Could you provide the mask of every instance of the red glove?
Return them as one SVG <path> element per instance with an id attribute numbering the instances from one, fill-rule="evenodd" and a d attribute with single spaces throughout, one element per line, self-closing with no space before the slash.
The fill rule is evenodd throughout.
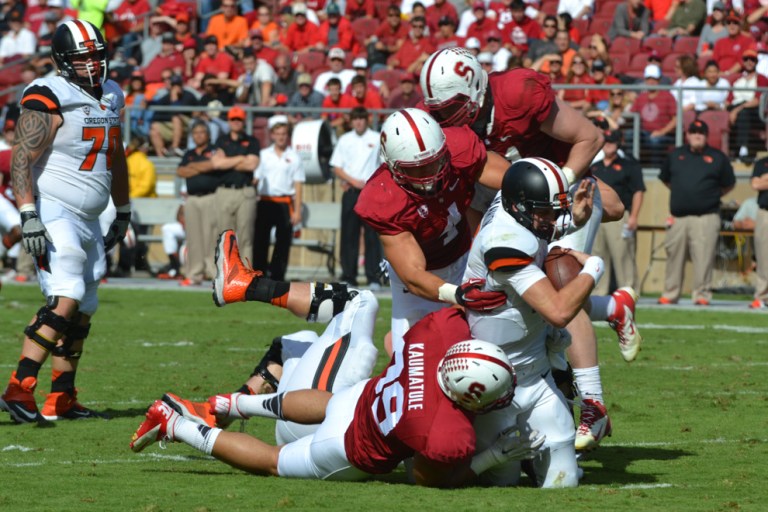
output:
<path id="1" fill-rule="evenodd" d="M 482 291 L 482 288 L 485 283 L 484 279 L 473 278 L 463 283 L 456 289 L 455 297 L 458 304 L 466 308 L 478 311 L 490 311 L 505 304 L 507 300 L 506 293 L 499 291 Z"/>

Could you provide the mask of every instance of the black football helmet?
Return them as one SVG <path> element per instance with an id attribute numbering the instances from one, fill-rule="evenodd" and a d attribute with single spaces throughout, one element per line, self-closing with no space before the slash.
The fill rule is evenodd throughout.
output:
<path id="1" fill-rule="evenodd" d="M 94 25 L 87 21 L 75 19 L 61 24 L 56 30 L 52 39 L 52 55 L 61 75 L 69 81 L 83 87 L 96 87 L 103 84 L 108 74 L 106 44 L 102 34 Z M 74 62 L 77 57 L 90 56 L 91 60 L 80 69 L 86 71 L 87 76 L 78 74 Z"/>
<path id="2" fill-rule="evenodd" d="M 551 242 L 563 236 L 571 223 L 571 197 L 569 193 L 569 183 L 559 166 L 544 158 L 532 157 L 516 161 L 507 170 L 503 178 L 501 190 L 501 200 L 503 208 L 522 226 L 544 241 Z M 551 209 L 557 212 L 556 222 L 544 223 L 534 227 L 534 209 Z"/>

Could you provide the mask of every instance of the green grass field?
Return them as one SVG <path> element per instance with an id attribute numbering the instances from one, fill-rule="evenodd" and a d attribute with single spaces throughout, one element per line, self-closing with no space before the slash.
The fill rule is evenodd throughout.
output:
<path id="1" fill-rule="evenodd" d="M 439 491 L 408 486 L 401 471 L 376 482 L 348 484 L 255 477 L 233 469 L 179 443 L 162 450 L 157 444 L 136 455 L 127 446 L 148 405 L 167 390 L 197 400 L 214 393 L 232 391 L 242 383 L 274 336 L 307 328 L 307 324 L 265 304 L 239 304 L 217 309 L 207 293 L 101 289 L 101 302 L 80 367 L 78 383 L 82 403 L 110 413 L 114 419 L 57 423 L 52 429 L 12 424 L 6 412 L 0 418 L 0 510 L 49 511 L 104 511 L 377 510 L 464 510 L 637 511 L 768 511 L 768 493 L 763 486 L 768 466 L 767 438 L 768 414 L 768 322 L 764 315 L 733 312 L 639 309 L 639 322 L 646 341 L 637 361 L 628 366 L 620 357 L 612 331 L 598 327 L 603 384 L 615 434 L 581 464 L 585 473 L 579 489 L 547 491 L 530 488 Z M 5 286 L 0 294 L 0 386 L 4 386 L 18 358 L 24 326 L 43 302 L 37 287 Z M 251 420 L 245 430 L 272 441 L 273 422 Z M 375 339 L 380 343 L 388 323 L 389 305 L 383 300 Z M 40 403 L 48 390 L 49 366 L 43 368 L 38 394 Z"/>

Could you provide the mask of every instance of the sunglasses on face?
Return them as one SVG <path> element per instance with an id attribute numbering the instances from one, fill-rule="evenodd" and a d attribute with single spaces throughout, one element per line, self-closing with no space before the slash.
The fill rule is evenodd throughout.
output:
<path id="1" fill-rule="evenodd" d="M 742 60 L 745 62 L 754 62 L 756 63 L 758 59 L 754 57 L 744 57 Z"/>
<path id="2" fill-rule="evenodd" d="M 585 63 L 582 61 L 577 61 L 576 60 L 572 61 L 573 66 L 574 65 L 578 65 L 577 64 L 583 65 Z"/>
<path id="3" fill-rule="evenodd" d="M 557 25 L 553 24 L 546 24 L 542 26 L 545 28 L 557 28 Z"/>
<path id="4" fill-rule="evenodd" d="M 623 93 L 621 92 L 611 92 L 611 96 L 618 97 L 624 96 L 623 95 Z"/>
<path id="5" fill-rule="evenodd" d="M 549 61 L 551 65 L 556 65 L 554 64 L 561 65 L 562 63 L 562 61 L 560 60 L 552 60 L 550 61 Z"/>
<path id="6" fill-rule="evenodd" d="M 423 29 L 424 27 L 424 25 L 420 25 L 421 24 L 417 25 L 412 25 L 412 28 L 417 29 Z"/>

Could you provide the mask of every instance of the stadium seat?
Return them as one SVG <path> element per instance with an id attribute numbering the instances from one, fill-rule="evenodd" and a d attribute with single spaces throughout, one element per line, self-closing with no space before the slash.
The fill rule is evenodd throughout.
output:
<path id="1" fill-rule="evenodd" d="M 355 37 L 360 45 L 364 45 L 364 41 L 369 37 L 375 33 L 380 24 L 379 19 L 365 18 L 358 18 L 351 23 Z"/>
<path id="2" fill-rule="evenodd" d="M 685 53 L 690 54 L 695 56 L 699 41 L 699 37 L 695 36 L 680 36 L 675 39 L 673 46 L 672 51 L 676 53 Z"/>
<path id="3" fill-rule="evenodd" d="M 376 19 L 380 22 L 386 21 L 387 15 L 387 10 L 390 5 L 395 4 L 399 6 L 399 2 L 395 2 L 391 0 L 374 0 L 374 3 L 376 15 Z"/>
<path id="4" fill-rule="evenodd" d="M 304 53 L 295 53 L 292 58 L 293 65 L 301 71 L 312 73 L 325 65 L 325 57 L 322 53 L 311 51 Z"/>
<path id="5" fill-rule="evenodd" d="M 579 46 L 584 48 L 588 48 L 591 42 L 592 38 L 592 34 L 583 34 L 580 41 L 578 42 Z"/>
<path id="6" fill-rule="evenodd" d="M 699 119 L 705 122 L 709 128 L 709 132 L 707 140 L 708 144 L 728 154 L 729 142 L 729 133 L 730 129 L 729 122 L 729 113 L 726 111 L 708 110 L 699 113 Z"/>
<path id="7" fill-rule="evenodd" d="M 642 77 L 645 68 L 648 62 L 648 53 L 637 53 L 632 56 L 630 62 L 627 72 L 629 75 Z"/>
<path id="8" fill-rule="evenodd" d="M 382 69 L 377 71 L 372 75 L 372 79 L 384 82 L 391 92 L 400 85 L 402 78 L 405 73 L 404 71 L 396 69 Z"/>
<path id="9" fill-rule="evenodd" d="M 590 21 L 587 19 L 579 19 L 571 21 L 573 28 L 577 29 L 579 33 L 583 35 L 591 33 L 589 29 L 590 25 Z"/>
<path id="10" fill-rule="evenodd" d="M 558 0 L 545 0 L 542 4 L 540 11 L 544 13 L 545 15 L 549 15 L 556 16 L 559 3 Z"/>
<path id="11" fill-rule="evenodd" d="M 611 53 L 615 52 L 617 53 L 621 52 L 629 54 L 633 54 L 639 52 L 641 47 L 641 42 L 637 39 L 628 37 L 618 36 L 611 42 L 610 49 Z"/>
<path id="12" fill-rule="evenodd" d="M 662 73 L 670 77 L 675 77 L 675 64 L 678 58 L 685 53 L 670 53 L 663 58 L 661 65 Z"/>
<path id="13" fill-rule="evenodd" d="M 588 33 L 593 34 L 600 34 L 606 36 L 612 24 L 613 16 L 611 15 L 610 17 L 606 17 L 602 16 L 593 18 L 593 19 L 589 25 Z"/>
<path id="14" fill-rule="evenodd" d="M 259 142 L 261 144 L 261 148 L 267 148 L 271 143 L 269 135 L 269 132 L 267 128 L 268 118 L 266 117 L 255 116 L 253 120 L 253 129 L 252 136 L 256 138 Z"/>
<path id="15" fill-rule="evenodd" d="M 657 20 L 652 22 L 653 27 L 651 31 L 655 33 L 664 28 L 667 28 L 669 24 L 669 21 L 662 19 L 661 20 Z"/>
<path id="16" fill-rule="evenodd" d="M 609 57 L 611 61 L 612 67 L 612 74 L 615 76 L 626 73 L 629 68 L 630 64 L 630 53 L 614 53 L 610 52 Z"/>
<path id="17" fill-rule="evenodd" d="M 642 46 L 647 52 L 656 51 L 662 59 L 672 52 L 672 39 L 667 37 L 648 37 L 643 40 Z"/>
<path id="18" fill-rule="evenodd" d="M 598 1 L 595 10 L 595 17 L 613 17 L 615 11 L 617 6 L 623 2 L 623 0 L 603 0 L 599 2 Z"/>

